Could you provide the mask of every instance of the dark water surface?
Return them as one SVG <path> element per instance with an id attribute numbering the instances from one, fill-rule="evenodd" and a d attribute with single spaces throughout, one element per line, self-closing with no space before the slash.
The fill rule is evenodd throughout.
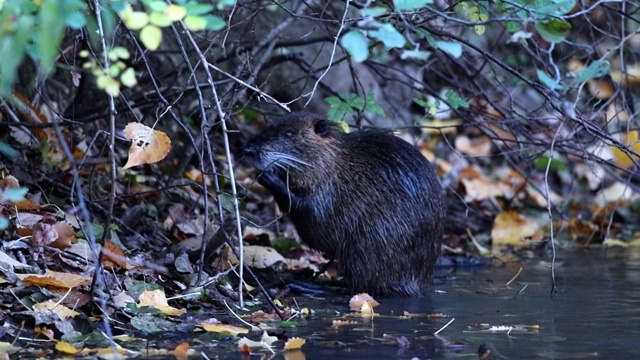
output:
<path id="1" fill-rule="evenodd" d="M 513 266 L 487 266 L 469 270 L 459 270 L 452 274 L 451 279 L 439 282 L 434 293 L 427 297 L 408 299 L 377 299 L 383 304 L 374 310 L 381 316 L 371 319 L 353 318 L 354 324 L 332 327 L 332 320 L 343 317 L 325 311 L 296 328 L 286 329 L 285 335 L 303 337 L 308 341 L 302 349 L 304 355 L 296 359 L 405 359 L 413 358 L 426 359 L 477 358 L 478 346 L 488 342 L 496 352 L 508 359 L 640 359 L 640 255 L 631 253 L 615 255 L 602 250 L 560 254 L 556 271 L 558 294 L 550 296 L 551 285 L 549 263 L 537 260 Z M 348 312 L 346 303 L 337 305 L 302 297 L 297 302 L 303 307 Z M 496 332 L 480 331 L 475 324 L 487 324 L 494 326 L 539 325 L 537 331 L 528 329 Z M 400 316 L 405 312 L 425 314 L 442 313 L 450 318 L 444 319 L 432 319 L 422 315 L 403 320 Z M 219 350 L 204 350 L 208 355 L 219 358 L 242 358 L 240 354 L 221 355 Z M 437 336 L 432 335 L 452 318 L 456 319 Z M 396 338 L 404 336 L 409 342 L 401 347 Z M 509 285 L 505 285 L 521 268 L 523 272 Z M 283 354 L 277 354 L 270 358 L 279 359 L 284 358 Z"/>

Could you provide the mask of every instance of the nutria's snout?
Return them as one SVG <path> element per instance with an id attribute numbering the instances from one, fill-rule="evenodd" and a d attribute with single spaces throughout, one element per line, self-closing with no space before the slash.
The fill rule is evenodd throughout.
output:
<path id="1" fill-rule="evenodd" d="M 244 146 L 243 151 L 244 156 L 250 159 L 254 159 L 257 158 L 259 150 L 257 145 L 254 141 L 250 141 Z"/>

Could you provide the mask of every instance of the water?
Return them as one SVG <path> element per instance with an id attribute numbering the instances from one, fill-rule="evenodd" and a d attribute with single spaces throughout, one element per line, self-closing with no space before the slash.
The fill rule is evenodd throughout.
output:
<path id="1" fill-rule="evenodd" d="M 597 250 L 561 256 L 556 271 L 558 294 L 550 297 L 551 283 L 548 262 L 532 261 L 516 265 L 483 267 L 470 271 L 456 271 L 453 279 L 440 282 L 435 293 L 423 298 L 399 299 L 377 299 L 383 304 L 374 310 L 382 316 L 371 319 L 349 318 L 354 323 L 332 328 L 332 321 L 345 316 L 336 316 L 326 312 L 302 323 L 300 327 L 285 330 L 285 335 L 303 337 L 308 341 L 301 351 L 308 359 L 429 359 L 476 358 L 479 345 L 488 343 L 496 353 L 509 359 L 586 359 L 598 357 L 604 359 L 640 359 L 640 257 L 637 253 L 615 254 Z M 495 333 L 479 331 L 478 323 L 494 326 L 537 325 L 538 329 Z M 317 309 L 330 309 L 347 312 L 347 304 L 331 305 L 326 301 L 298 298 L 299 305 Z M 448 318 L 440 319 L 417 316 L 406 319 L 400 317 L 405 311 L 417 314 L 443 313 Z M 456 319 L 436 337 L 432 334 L 452 318 Z M 523 272 L 509 285 L 505 285 L 521 268 Z M 405 346 L 400 346 L 397 337 L 406 337 Z M 240 358 L 238 354 L 226 358 Z M 273 358 L 284 358 L 280 353 Z"/>

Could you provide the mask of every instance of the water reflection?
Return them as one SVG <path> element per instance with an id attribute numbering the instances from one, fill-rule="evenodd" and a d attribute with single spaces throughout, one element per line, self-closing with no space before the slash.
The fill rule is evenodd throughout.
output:
<path id="1" fill-rule="evenodd" d="M 382 316 L 371 319 L 355 319 L 348 325 L 332 326 L 332 321 L 338 317 L 328 312 L 309 321 L 303 327 L 287 330 L 287 336 L 299 336 L 308 339 L 303 351 L 308 359 L 384 359 L 395 358 L 408 359 L 415 357 L 420 359 L 453 358 L 475 358 L 480 344 L 488 343 L 494 351 L 509 359 L 569 359 L 599 357 L 605 359 L 640 359 L 640 261 L 636 255 L 607 253 L 599 250 L 562 256 L 555 271 L 559 291 L 556 296 L 550 296 L 551 285 L 548 263 L 533 261 L 513 266 L 477 268 L 473 271 L 457 271 L 445 281 L 437 283 L 435 294 L 422 298 L 400 299 L 380 299 L 382 305 L 375 310 Z M 490 332 L 480 331 L 479 324 L 494 326 L 539 325 L 539 331 Z M 400 317 L 405 312 L 416 314 L 432 314 L 441 313 L 456 320 L 436 337 L 432 334 L 445 324 L 450 318 L 435 319 L 424 316 Z M 302 298 L 297 300 L 301 305 L 317 309 L 327 309 L 327 303 Z M 518 271 L 521 266 L 523 271 L 508 287 L 507 283 Z M 335 310 L 346 311 L 346 302 L 344 306 L 335 306 Z"/>

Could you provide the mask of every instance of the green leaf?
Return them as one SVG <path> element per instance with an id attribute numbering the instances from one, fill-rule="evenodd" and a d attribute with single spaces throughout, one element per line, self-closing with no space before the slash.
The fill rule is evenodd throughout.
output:
<path id="1" fill-rule="evenodd" d="M 150 2 L 146 2 L 147 8 L 153 12 L 163 12 L 169 5 L 164 1 L 148 1 Z"/>
<path id="2" fill-rule="evenodd" d="M 388 13 L 388 9 L 384 7 L 373 7 L 369 8 L 365 8 L 360 10 L 360 15 L 365 16 L 377 17 Z"/>
<path id="3" fill-rule="evenodd" d="M 436 44 L 437 48 L 449 54 L 455 58 L 459 58 L 462 54 L 462 45 L 458 42 L 436 41 Z"/>
<path id="4" fill-rule="evenodd" d="M 2 141 L 0 141 L 0 154 L 2 154 L 8 158 L 12 161 L 17 161 L 20 157 L 20 152 L 14 148 L 10 145 Z"/>
<path id="5" fill-rule="evenodd" d="M 433 3 L 433 0 L 394 0 L 393 2 L 395 11 L 409 11 L 416 10 L 422 7 Z"/>
<path id="6" fill-rule="evenodd" d="M 536 22 L 535 26 L 538 32 L 543 39 L 551 43 L 557 43 L 563 41 L 569 33 L 571 29 L 571 24 L 564 20 L 556 19 L 552 19 L 547 21 L 541 22 Z"/>
<path id="7" fill-rule="evenodd" d="M 539 170 L 545 170 L 549 165 L 550 170 L 554 171 L 558 171 L 565 170 L 567 167 L 564 161 L 557 159 L 552 159 L 545 155 L 538 158 L 534 163 L 534 167 Z"/>
<path id="8" fill-rule="evenodd" d="M 0 216 L 0 230 L 4 230 L 8 228 L 9 226 L 9 221 L 6 217 L 2 216 Z"/>
<path id="9" fill-rule="evenodd" d="M 218 0 L 217 4 L 216 6 L 218 10 L 222 10 L 228 7 L 234 6 L 236 2 L 236 0 Z"/>
<path id="10" fill-rule="evenodd" d="M 224 29 L 227 25 L 224 19 L 223 19 L 218 16 L 214 15 L 210 15 L 204 17 L 207 23 L 206 28 L 210 30 L 216 31 Z"/>
<path id="11" fill-rule="evenodd" d="M 157 26 L 151 25 L 146 25 L 140 32 L 140 41 L 144 44 L 146 48 L 153 51 L 158 49 L 162 39 L 162 34 L 161 30 Z"/>
<path id="12" fill-rule="evenodd" d="M 369 54 L 368 44 L 368 40 L 360 31 L 351 30 L 343 35 L 340 41 L 341 44 L 356 62 L 363 62 L 368 58 Z"/>
<path id="13" fill-rule="evenodd" d="M 536 69 L 537 75 L 540 81 L 546 86 L 550 89 L 553 90 L 562 89 L 563 87 L 559 82 L 549 76 L 546 72 L 542 70 Z"/>
<path id="14" fill-rule="evenodd" d="M 566 14 L 570 12 L 574 7 L 577 1 L 573 0 L 554 0 L 552 1 L 548 1 L 547 4 L 537 8 L 536 11 L 541 14 L 548 15 L 561 16 Z"/>
<path id="15" fill-rule="evenodd" d="M 338 122 L 340 121 L 349 114 L 356 113 L 351 106 L 340 98 L 333 96 L 328 97 L 324 100 L 331 105 L 327 114 L 327 119 L 331 121 Z"/>
<path id="16" fill-rule="evenodd" d="M 601 77 L 607 75 L 610 71 L 611 63 L 607 60 L 598 60 L 593 62 L 579 72 L 575 80 L 578 84 L 592 78 L 596 78 Z"/>
<path id="17" fill-rule="evenodd" d="M 166 27 L 170 26 L 173 22 L 173 20 L 168 17 L 165 13 L 158 12 L 154 12 L 149 15 L 149 23 L 156 26 L 161 27 Z"/>
<path id="18" fill-rule="evenodd" d="M 82 13 L 75 11 L 77 12 L 72 12 L 67 15 L 65 21 L 67 25 L 73 29 L 79 29 L 86 25 L 87 22 L 85 17 Z"/>
<path id="19" fill-rule="evenodd" d="M 445 92 L 445 97 L 450 106 L 454 109 L 463 108 L 467 108 L 469 107 L 469 103 L 464 99 L 456 92 L 450 89 Z"/>
<path id="20" fill-rule="evenodd" d="M 206 29 L 208 24 L 206 19 L 204 17 L 200 16 L 193 16 L 189 15 L 184 18 L 184 20 L 185 26 L 190 30 L 195 32 L 196 31 L 200 31 Z"/>
<path id="21" fill-rule="evenodd" d="M 18 202 L 24 200 L 26 194 L 27 194 L 28 190 L 27 188 L 21 187 L 19 188 L 8 188 L 4 190 L 1 197 L 11 202 Z"/>
<path id="22" fill-rule="evenodd" d="M 378 29 L 369 31 L 369 35 L 383 42 L 386 48 L 402 48 L 406 44 L 406 40 L 402 34 L 390 23 L 386 23 L 381 25 Z"/>
<path id="23" fill-rule="evenodd" d="M 208 4 L 203 4 L 194 2 L 190 2 L 184 5 L 187 11 L 187 15 L 192 15 L 192 16 L 209 14 L 214 9 L 212 5 Z"/>

